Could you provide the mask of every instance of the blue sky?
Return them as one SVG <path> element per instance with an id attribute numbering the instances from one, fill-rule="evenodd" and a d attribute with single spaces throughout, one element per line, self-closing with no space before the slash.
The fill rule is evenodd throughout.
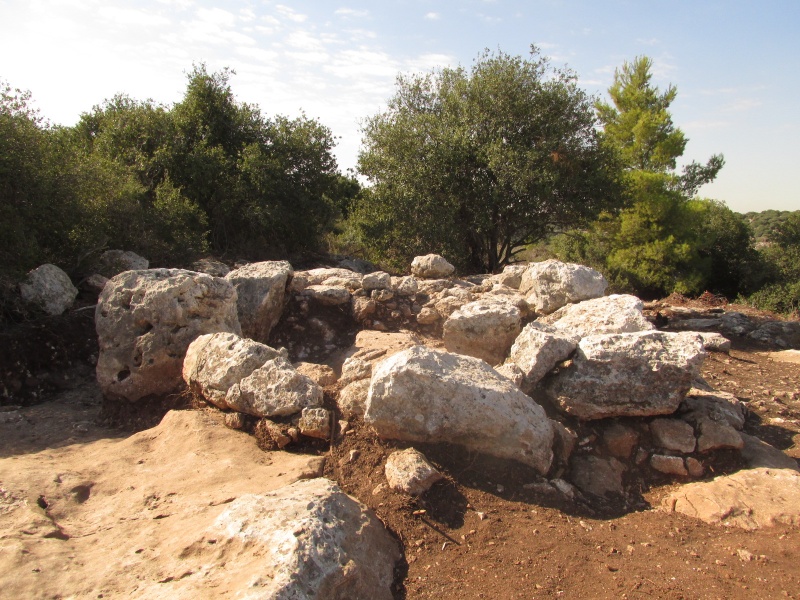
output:
<path id="1" fill-rule="evenodd" d="M 354 167 L 360 142 L 359 121 L 379 111 L 393 92 L 396 75 L 401 72 L 424 72 L 441 66 L 468 66 L 484 48 L 525 55 L 533 42 L 558 66 L 570 66 L 588 92 L 604 97 L 616 67 L 640 54 L 654 58 L 654 82 L 663 88 L 672 82 L 679 90 L 672 108 L 674 121 L 689 137 L 685 159 L 704 161 L 713 153 L 724 153 L 727 163 L 716 182 L 699 190 L 701 195 L 725 201 L 733 210 L 799 209 L 800 125 L 800 0 L 719 1 L 595 0 L 467 0 L 444 2 L 415 0 L 374 2 L 350 1 L 248 1 L 210 2 L 191 0 L 0 0 L 0 77 L 15 87 L 30 90 L 43 115 L 55 123 L 73 125 L 81 113 L 119 92 L 171 105 L 183 96 L 186 74 L 195 62 L 205 62 L 211 70 L 233 67 L 232 89 L 240 100 L 258 104 L 266 115 L 304 113 L 321 121 L 340 137 L 336 152 L 341 168 Z"/>

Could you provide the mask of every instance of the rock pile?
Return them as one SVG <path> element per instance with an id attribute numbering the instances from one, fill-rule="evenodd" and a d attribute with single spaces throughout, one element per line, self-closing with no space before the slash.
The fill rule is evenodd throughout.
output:
<path id="1" fill-rule="evenodd" d="M 699 376 L 706 351 L 724 349 L 726 340 L 690 331 L 658 331 L 644 315 L 641 300 L 627 295 L 602 296 L 607 285 L 601 274 L 585 267 L 552 261 L 507 267 L 501 274 L 464 279 L 453 278 L 454 267 L 438 255 L 415 258 L 409 277 L 328 267 L 295 272 L 288 262 L 263 262 L 238 268 L 222 278 L 181 270 L 128 271 L 109 280 L 97 307 L 97 329 L 102 344 L 97 376 L 107 397 L 131 401 L 180 389 L 180 376 L 192 392 L 229 413 L 226 424 L 245 429 L 249 417 L 259 418 L 256 431 L 281 449 L 303 437 L 330 440 L 344 434 L 352 419 L 362 419 L 380 438 L 400 443 L 445 443 L 528 466 L 542 477 L 536 484 L 554 494 L 629 500 L 637 478 L 701 479 L 718 451 L 745 451 L 756 461 L 780 464 L 780 459 L 742 434 L 747 409 L 735 397 L 712 390 Z M 266 594 L 323 597 L 335 587 L 339 597 L 386 597 L 397 550 L 378 523 L 328 481 L 292 485 L 268 496 L 241 497 L 218 518 L 217 526 L 274 562 L 269 576 L 256 585 Z M 410 448 L 387 459 L 384 470 L 391 488 L 405 494 L 423 494 L 442 476 L 418 451 Z M 307 360 L 328 355 L 356 341 L 337 369 Z M 364 552 L 344 528 L 348 521 L 360 524 L 358 536 L 377 533 Z M 293 515 L 275 523 L 262 517 L 284 504 Z M 694 502 L 688 495 L 671 503 L 674 510 Z M 319 540 L 337 540 L 334 551 Z M 366 566 L 381 556 L 374 570 Z"/>

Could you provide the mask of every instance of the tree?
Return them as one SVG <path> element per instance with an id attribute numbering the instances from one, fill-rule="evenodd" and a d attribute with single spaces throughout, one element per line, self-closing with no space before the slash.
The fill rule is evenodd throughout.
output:
<path id="1" fill-rule="evenodd" d="M 680 175 L 676 171 L 677 161 L 683 154 L 688 140 L 682 131 L 674 125 L 669 109 L 677 94 L 677 89 L 671 84 L 664 93 L 652 84 L 652 60 L 646 57 L 639 57 L 617 70 L 609 92 L 611 103 L 597 102 L 596 107 L 599 119 L 603 125 L 603 142 L 617 149 L 625 168 L 624 182 L 631 204 L 615 217 L 605 217 L 601 227 L 595 226 L 587 232 L 578 232 L 569 244 L 562 243 L 563 257 L 571 259 L 581 255 L 590 256 L 620 290 L 628 290 L 649 297 L 677 292 L 692 294 L 709 287 L 719 292 L 730 293 L 737 288 L 746 270 L 745 263 L 752 260 L 751 237 L 745 224 L 721 205 L 704 201 L 690 201 L 700 187 L 713 180 L 724 164 L 722 155 L 713 155 L 706 164 L 693 162 L 685 167 Z M 744 244 L 738 252 L 734 246 L 739 243 Z M 732 227 L 729 233 L 724 232 L 724 227 Z"/>
<path id="2" fill-rule="evenodd" d="M 528 59 L 487 51 L 478 57 L 471 70 L 446 68 L 427 75 L 398 76 L 396 93 L 389 101 L 387 110 L 368 119 L 363 129 L 364 139 L 358 169 L 372 184 L 362 195 L 355 214 L 364 241 L 381 259 L 404 267 L 415 254 L 437 251 L 462 268 L 494 271 L 511 261 L 524 246 L 543 238 L 556 228 L 574 227 L 587 222 L 604 210 L 614 210 L 621 201 L 615 155 L 599 143 L 590 98 L 577 87 L 575 74 L 552 68 L 534 46 Z"/>

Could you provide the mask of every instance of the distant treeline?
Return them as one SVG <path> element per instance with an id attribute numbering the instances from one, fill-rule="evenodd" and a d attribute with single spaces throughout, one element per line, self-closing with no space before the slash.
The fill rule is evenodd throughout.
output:
<path id="1" fill-rule="evenodd" d="M 770 209 L 758 212 L 747 212 L 742 215 L 745 221 L 750 227 L 757 242 L 766 242 L 791 216 L 800 214 L 800 210 L 792 211 L 785 211 Z"/>

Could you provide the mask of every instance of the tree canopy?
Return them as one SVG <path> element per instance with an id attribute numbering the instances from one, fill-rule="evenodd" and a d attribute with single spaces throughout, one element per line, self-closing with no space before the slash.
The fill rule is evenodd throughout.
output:
<path id="1" fill-rule="evenodd" d="M 693 198 L 699 188 L 714 179 L 724 163 L 722 155 L 714 155 L 704 164 L 693 162 L 685 166 L 680 174 L 675 170 L 688 141 L 683 132 L 674 125 L 669 109 L 677 94 L 677 88 L 671 84 L 663 93 L 652 82 L 652 60 L 646 57 L 639 57 L 617 69 L 609 92 L 610 102 L 597 102 L 596 107 L 603 129 L 603 142 L 617 150 L 624 168 L 624 184 L 630 203 L 618 216 L 606 215 L 587 231 L 571 233 L 570 237 L 559 242 L 557 247 L 564 258 L 589 262 L 606 273 L 618 289 L 632 291 L 645 296 L 665 295 L 672 292 L 697 293 L 709 288 L 719 293 L 735 294 L 755 259 L 749 230 L 741 218 L 719 202 Z"/>
<path id="2" fill-rule="evenodd" d="M 462 268 L 493 271 L 512 260 L 522 247 L 545 237 L 556 228 L 575 227 L 596 217 L 601 211 L 617 209 L 621 199 L 615 155 L 599 142 L 591 99 L 578 87 L 573 73 L 552 68 L 533 46 L 529 59 L 486 51 L 478 57 L 470 70 L 446 68 L 426 75 L 400 76 L 387 110 L 368 119 L 363 129 L 364 137 L 358 170 L 369 179 L 371 186 L 362 196 L 356 212 L 364 243 L 385 260 L 405 265 L 415 254 L 437 251 Z"/>

